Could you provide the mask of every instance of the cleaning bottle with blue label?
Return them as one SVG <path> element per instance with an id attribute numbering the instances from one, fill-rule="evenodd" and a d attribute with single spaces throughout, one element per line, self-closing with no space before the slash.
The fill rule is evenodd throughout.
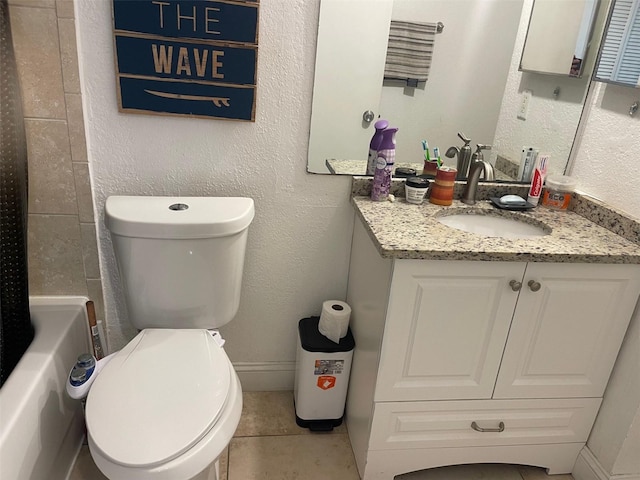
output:
<path id="1" fill-rule="evenodd" d="M 393 168 L 395 160 L 395 149 L 396 141 L 395 136 L 399 128 L 388 128 L 382 132 L 383 138 L 377 153 L 371 196 L 372 200 L 377 201 L 383 201 L 387 199 L 389 194 Z"/>
<path id="2" fill-rule="evenodd" d="M 389 123 L 387 120 L 381 119 L 374 124 L 375 132 L 370 142 L 370 146 L 368 156 L 366 175 L 374 175 L 376 166 L 377 153 L 379 149 L 383 139 L 383 131 L 388 127 Z"/>

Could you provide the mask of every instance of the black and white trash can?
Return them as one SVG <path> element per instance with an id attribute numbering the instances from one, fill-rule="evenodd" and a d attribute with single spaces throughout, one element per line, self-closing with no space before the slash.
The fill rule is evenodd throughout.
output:
<path id="1" fill-rule="evenodd" d="M 294 394 L 296 421 L 299 426 L 315 431 L 329 431 L 341 424 L 343 420 L 349 378 L 355 342 L 350 328 L 345 336 L 336 343 L 322 335 L 318 329 L 319 316 L 299 320 Z"/>

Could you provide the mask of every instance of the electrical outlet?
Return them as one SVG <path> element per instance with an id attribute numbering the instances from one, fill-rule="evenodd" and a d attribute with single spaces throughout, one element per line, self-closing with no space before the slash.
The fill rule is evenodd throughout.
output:
<path id="1" fill-rule="evenodd" d="M 527 118 L 529 107 L 531 101 L 532 95 L 532 90 L 524 90 L 522 94 L 522 98 L 521 102 L 520 107 L 517 114 L 517 118 L 522 120 L 526 120 Z"/>

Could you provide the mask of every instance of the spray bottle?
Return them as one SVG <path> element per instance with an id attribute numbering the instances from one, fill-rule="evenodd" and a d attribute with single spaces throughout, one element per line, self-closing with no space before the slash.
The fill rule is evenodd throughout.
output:
<path id="1" fill-rule="evenodd" d="M 371 197 L 375 201 L 383 201 L 388 198 L 391 182 L 392 172 L 395 159 L 395 146 L 396 144 L 395 135 L 399 128 L 387 128 L 383 133 L 383 138 L 377 154 Z"/>
<path id="2" fill-rule="evenodd" d="M 368 155 L 367 167 L 366 171 L 366 175 L 374 175 L 376 166 L 377 153 L 379 149 L 383 139 L 383 131 L 388 127 L 389 123 L 388 121 L 382 119 L 377 121 L 374 125 L 376 131 L 375 132 L 370 142 L 370 147 Z"/>

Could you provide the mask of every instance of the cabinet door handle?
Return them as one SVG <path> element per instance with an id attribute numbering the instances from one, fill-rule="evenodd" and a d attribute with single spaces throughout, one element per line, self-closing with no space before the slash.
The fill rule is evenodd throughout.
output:
<path id="1" fill-rule="evenodd" d="M 540 290 L 541 286 L 541 284 L 540 283 L 533 280 L 528 281 L 528 285 L 530 289 L 532 292 L 536 292 Z"/>
<path id="2" fill-rule="evenodd" d="M 499 433 L 504 431 L 505 430 L 505 426 L 504 422 L 500 422 L 498 427 L 496 428 L 485 428 L 479 427 L 475 421 L 474 420 L 471 424 L 471 428 L 476 431 L 481 432 L 495 432 Z"/>
<path id="3" fill-rule="evenodd" d="M 518 291 L 521 289 L 522 285 L 522 283 L 515 280 L 511 280 L 509 283 L 510 286 L 513 291 Z"/>

